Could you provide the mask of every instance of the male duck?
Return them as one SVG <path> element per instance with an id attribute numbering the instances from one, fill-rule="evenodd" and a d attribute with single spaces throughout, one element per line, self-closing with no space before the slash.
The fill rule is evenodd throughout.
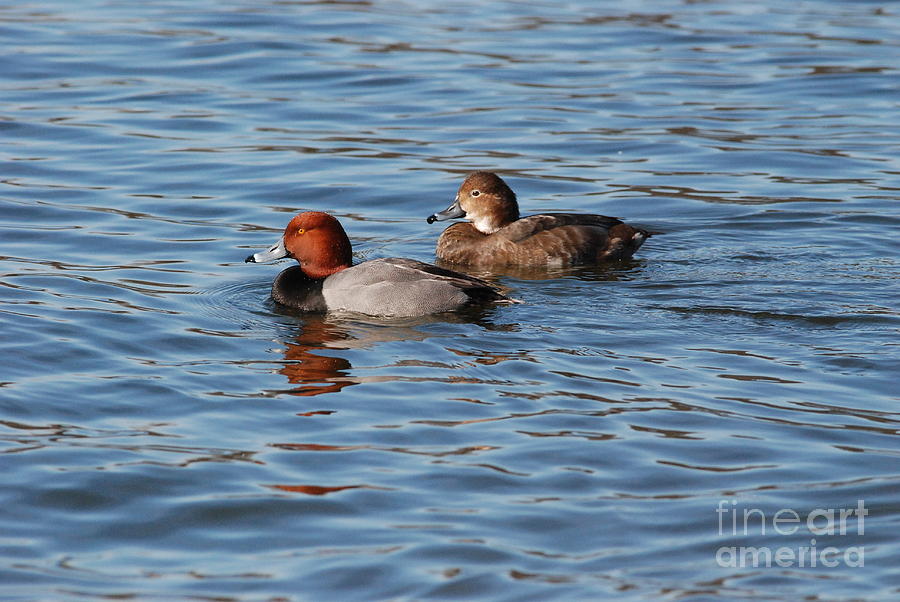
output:
<path id="1" fill-rule="evenodd" d="M 322 212 L 305 212 L 295 216 L 289 223 L 282 238 L 268 250 L 250 255 L 245 262 L 264 262 L 292 256 L 300 265 L 287 268 L 276 277 L 272 289 L 272 298 L 278 303 L 305 311 L 343 310 L 378 316 L 410 317 L 453 310 L 475 302 L 511 302 L 509 298 L 483 280 L 412 259 L 390 258 L 371 260 L 352 266 L 351 244 L 338 219 Z"/>
<path id="2" fill-rule="evenodd" d="M 562 266 L 628 258 L 652 235 L 646 230 L 627 225 L 617 218 L 591 214 L 547 213 L 520 218 L 515 192 L 495 173 L 479 171 L 469 175 L 459 189 L 453 204 L 445 210 L 427 217 L 427 223 L 465 217 L 472 223 L 456 223 L 445 229 L 438 240 L 436 252 L 438 258 L 448 262 L 477 266 Z"/>

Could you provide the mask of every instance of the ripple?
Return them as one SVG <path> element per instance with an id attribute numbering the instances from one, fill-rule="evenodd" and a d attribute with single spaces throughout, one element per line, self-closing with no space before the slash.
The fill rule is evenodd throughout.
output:
<path id="1" fill-rule="evenodd" d="M 896 552 L 897 318 L 896 250 L 897 133 L 883 122 L 895 109 L 895 17 L 889 7 L 827 1 L 804 5 L 670 2 L 632 5 L 496 3 L 487 21 L 474 4 L 306 2 L 222 6 L 202 0 L 184 11 L 167 4 L 49 2 L 0 8 L 1 30 L 10 41 L 0 91 L 6 158 L 0 189 L 2 210 L 0 442 L 8 487 L 0 491 L 0 566 L 7 595 L 25 598 L 226 598 L 247 590 L 269 599 L 305 593 L 315 599 L 470 597 L 505 599 L 664 598 L 892 598 Z M 241 262 L 249 248 L 269 243 L 290 214 L 315 208 L 341 216 L 359 259 L 400 255 L 432 262 L 438 233 L 422 217 L 449 203 L 465 172 L 498 170 L 517 192 L 523 213 L 567 211 L 616 215 L 657 232 L 632 262 L 577 268 L 474 271 L 513 291 L 521 305 L 408 320 L 301 314 L 273 305 L 268 294 L 277 266 L 251 269 Z M 716 509 L 721 500 L 762 510 L 846 508 L 862 499 L 870 511 L 865 535 L 828 539 L 835 546 L 865 545 L 870 561 L 860 568 L 718 567 L 714 551 L 737 543 L 769 547 L 808 545 L 811 534 L 718 536 Z"/>

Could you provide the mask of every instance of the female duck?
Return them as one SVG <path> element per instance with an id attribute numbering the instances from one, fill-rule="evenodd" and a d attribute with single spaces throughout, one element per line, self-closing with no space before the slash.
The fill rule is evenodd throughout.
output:
<path id="1" fill-rule="evenodd" d="M 439 260 L 475 266 L 561 266 L 629 258 L 651 234 L 646 230 L 629 226 L 616 218 L 599 215 L 567 213 L 547 213 L 520 218 L 515 194 L 501 178 L 491 172 L 476 172 L 469 175 L 459 189 L 453 205 L 427 218 L 428 223 L 456 218 L 466 218 L 472 223 L 456 223 L 445 229 L 438 240 L 436 253 Z"/>
<path id="2" fill-rule="evenodd" d="M 272 288 L 272 298 L 278 303 L 305 311 L 343 310 L 379 316 L 409 317 L 453 310 L 474 302 L 512 301 L 483 280 L 410 259 L 396 258 L 376 259 L 352 266 L 351 243 L 338 220 L 323 212 L 305 212 L 294 217 L 289 223 L 282 238 L 268 250 L 248 256 L 245 262 L 262 262 L 287 257 L 295 258 L 300 265 L 288 268 L 277 275 Z"/>

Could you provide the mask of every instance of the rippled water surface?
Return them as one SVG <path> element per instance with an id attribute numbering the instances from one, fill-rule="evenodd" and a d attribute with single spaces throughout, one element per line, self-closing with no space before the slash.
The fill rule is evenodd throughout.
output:
<path id="1" fill-rule="evenodd" d="M 900 7 L 889 2 L 589 2 L 317 2 L 50 0 L 0 4 L 0 232 L 0 450 L 0 579 L 4 596 L 34 599 L 400 600 L 451 598 L 508 600 L 667 599 L 896 599 L 900 594 L 900 447 L 898 238 L 900 187 Z M 482 272 L 525 303 L 411 320 L 291 314 L 267 300 L 278 265 L 243 264 L 243 257 L 272 243 L 293 213 L 312 208 L 339 216 L 360 259 L 401 255 L 431 262 L 440 228 L 423 218 L 447 205 L 466 172 L 498 170 L 517 192 L 524 212 L 571 211 L 614 214 L 656 232 L 632 262 L 562 270 Z M 755 547 L 758 562 L 733 563 L 741 547 Z M 762 551 L 788 550 L 765 565 Z"/>

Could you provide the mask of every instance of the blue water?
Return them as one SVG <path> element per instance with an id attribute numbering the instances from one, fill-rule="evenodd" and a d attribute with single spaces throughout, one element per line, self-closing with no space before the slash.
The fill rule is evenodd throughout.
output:
<path id="1" fill-rule="evenodd" d="M 451 598 L 505 600 L 796 600 L 896 599 L 900 594 L 900 388 L 900 236 L 900 70 L 900 8 L 888 2 L 588 2 L 351 2 L 51 0 L 0 6 L 0 285 L 0 471 L 0 596 L 21 599 L 414 600 Z M 482 272 L 525 303 L 411 320 L 292 315 L 267 299 L 278 265 L 243 264 L 243 257 L 274 242 L 291 216 L 300 210 L 326 210 L 342 220 L 359 259 L 399 255 L 432 262 L 439 227 L 423 220 L 448 204 L 466 173 L 480 168 L 500 172 L 517 192 L 524 212 L 573 211 L 615 215 L 659 233 L 625 264 L 567 269 Z M 728 564 L 740 546 L 781 554 L 778 561 Z"/>

